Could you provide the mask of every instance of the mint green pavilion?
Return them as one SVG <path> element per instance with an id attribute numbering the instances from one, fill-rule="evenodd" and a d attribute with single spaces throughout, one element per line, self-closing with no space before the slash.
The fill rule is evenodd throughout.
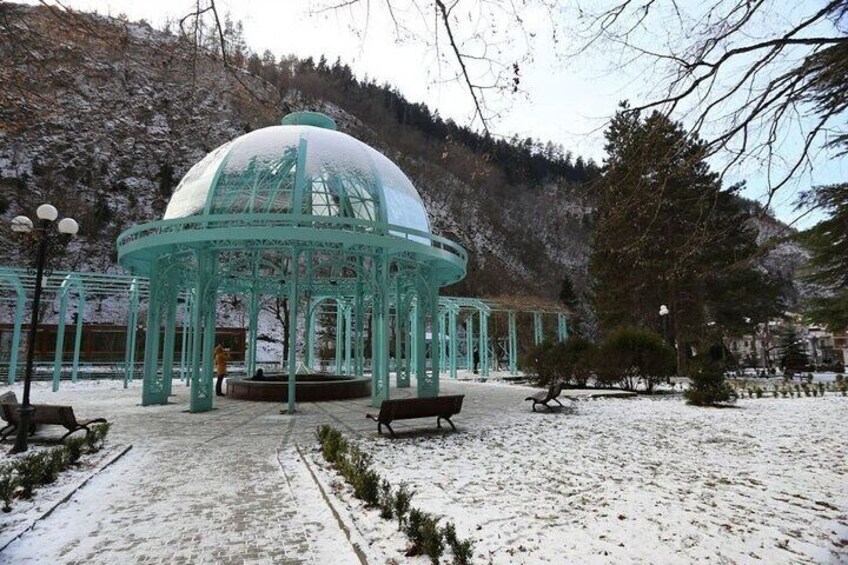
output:
<path id="1" fill-rule="evenodd" d="M 118 261 L 135 276 L 149 279 L 142 404 L 166 404 L 170 392 L 178 318 L 183 320 L 185 360 L 191 387 L 190 411 L 207 411 L 213 407 L 213 361 L 217 303 L 221 294 L 237 294 L 245 298 L 248 314 L 247 375 L 255 370 L 260 300 L 270 297 L 286 298 L 289 309 L 288 332 L 288 411 L 295 412 L 295 376 L 299 360 L 310 367 L 314 362 L 316 312 L 330 304 L 337 309 L 337 340 L 344 338 L 345 348 L 337 347 L 336 367 L 358 376 L 364 375 L 366 357 L 371 358 L 372 402 L 377 407 L 389 394 L 390 359 L 393 355 L 398 387 L 408 387 L 414 371 L 419 396 L 438 396 L 440 351 L 446 341 L 438 333 L 446 325 L 439 301 L 439 290 L 464 278 L 468 256 L 459 245 L 431 233 L 426 211 L 416 188 L 394 163 L 371 147 L 339 131 L 331 118 L 317 113 L 304 112 L 287 115 L 281 125 L 256 130 L 220 146 L 191 168 L 176 188 L 162 220 L 139 225 L 124 232 L 118 239 Z M 365 354 L 366 332 L 370 329 L 371 353 Z M 455 371 L 456 351 L 450 355 Z"/>

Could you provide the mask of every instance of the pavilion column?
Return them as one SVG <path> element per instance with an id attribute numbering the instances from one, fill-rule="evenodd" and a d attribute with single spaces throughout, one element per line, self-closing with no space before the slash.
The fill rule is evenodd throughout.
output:
<path id="1" fill-rule="evenodd" d="M 196 333 L 195 313 L 197 309 L 198 296 L 195 289 L 191 289 L 188 293 L 187 298 L 187 305 L 184 314 L 184 324 L 183 339 L 185 340 L 184 355 L 184 359 L 185 369 L 183 378 L 187 387 L 191 385 L 194 362 L 193 356 Z"/>
<path id="2" fill-rule="evenodd" d="M 288 349 L 289 353 L 288 368 L 287 411 L 290 414 L 294 414 L 296 407 L 296 386 L 297 354 L 296 350 L 297 344 L 297 332 L 299 292 L 299 276 L 300 264 L 299 266 L 300 253 L 297 248 L 292 248 L 291 270 L 288 283 L 289 322 L 289 340 Z"/>
<path id="3" fill-rule="evenodd" d="M 455 306 L 451 306 L 448 312 L 449 339 L 449 344 L 450 350 L 449 354 L 450 364 L 450 376 L 453 380 L 457 378 L 457 363 L 458 349 L 457 328 L 457 311 Z"/>
<path id="4" fill-rule="evenodd" d="M 213 405 L 214 387 L 213 381 L 217 291 L 214 280 L 215 264 L 218 257 L 208 250 L 199 250 L 198 255 L 198 266 L 195 291 L 196 295 L 192 324 L 193 328 L 191 366 L 191 393 L 190 412 L 200 412 L 211 410 Z"/>
<path id="5" fill-rule="evenodd" d="M 344 334 L 345 341 L 344 342 L 345 367 L 344 371 L 346 375 L 352 375 L 354 372 L 353 362 L 352 339 L 353 324 L 352 323 L 352 307 L 351 303 L 346 301 L 344 309 L 344 321 L 345 325 Z"/>
<path id="6" fill-rule="evenodd" d="M 254 288 L 251 290 L 248 305 L 248 341 L 246 351 L 246 377 L 250 378 L 256 373 L 257 355 L 258 322 L 259 310 L 259 292 L 256 287 L 258 281 L 254 280 Z"/>
<path id="7" fill-rule="evenodd" d="M 354 374 L 358 377 L 364 377 L 364 323 L 365 313 L 364 290 L 362 282 L 363 271 L 363 267 L 361 256 L 357 260 L 358 274 L 355 286 L 354 309 L 354 317 L 355 328 L 353 337 L 354 343 Z"/>
<path id="8" fill-rule="evenodd" d="M 311 296 L 306 302 L 305 351 L 305 366 L 311 371 L 315 371 L 315 342 L 317 305 Z"/>
<path id="9" fill-rule="evenodd" d="M 508 344 L 509 366 L 510 375 L 517 375 L 517 332 L 516 313 L 511 310 L 508 314 Z"/>
<path id="10" fill-rule="evenodd" d="M 394 292 L 395 299 L 394 336 L 394 360 L 395 358 L 394 368 L 396 375 L 396 382 L 400 382 L 400 376 L 403 371 L 404 363 L 403 329 L 405 324 L 405 314 L 403 311 L 403 296 L 400 281 L 400 277 L 397 277 Z"/>
<path id="11" fill-rule="evenodd" d="M 187 382 L 188 359 L 187 357 L 190 350 L 189 346 L 190 326 L 190 321 L 192 298 L 191 292 L 186 292 L 182 311 L 181 322 L 181 343 L 180 366 L 180 380 Z"/>
<path id="12" fill-rule="evenodd" d="M 426 344 L 426 312 L 424 295 L 423 291 L 419 293 L 415 315 L 415 361 L 417 385 L 417 394 L 419 397 L 428 396 L 427 392 L 428 388 Z"/>
<path id="13" fill-rule="evenodd" d="M 176 281 L 171 279 L 171 287 L 167 295 L 167 304 L 165 307 L 165 316 L 164 339 L 162 358 L 162 378 L 164 393 L 166 398 L 172 395 L 172 376 L 175 349 L 176 333 L 176 324 L 177 302 L 178 290 L 176 287 Z"/>
<path id="14" fill-rule="evenodd" d="M 167 400 L 160 380 L 158 376 L 159 366 L 160 333 L 161 319 L 161 303 L 165 282 L 160 275 L 160 266 L 158 261 L 154 261 L 151 266 L 147 321 L 144 350 L 144 357 L 142 405 L 166 404 Z"/>
<path id="15" fill-rule="evenodd" d="M 410 313 L 408 307 L 408 297 L 399 295 L 397 302 L 397 319 L 396 317 L 397 329 L 396 341 L 397 351 L 396 355 L 398 359 L 396 377 L 396 384 L 397 388 L 406 388 L 410 386 L 410 373 L 412 334 L 412 324 L 410 324 Z"/>
<path id="16" fill-rule="evenodd" d="M 384 252 L 380 256 L 376 271 L 377 292 L 374 294 L 372 310 L 373 315 L 372 336 L 372 407 L 379 407 L 383 400 L 389 399 L 389 354 L 390 340 L 389 329 L 390 307 L 389 264 L 388 254 Z"/>
<path id="17" fill-rule="evenodd" d="M 127 324 L 127 334 L 125 350 L 124 384 L 124 388 L 128 388 L 128 383 L 134 379 L 136 351 L 137 332 L 139 297 L 139 285 L 138 280 L 134 278 L 130 286 L 129 293 L 129 302 Z"/>
<path id="18" fill-rule="evenodd" d="M 335 375 L 342 375 L 343 351 L 344 315 L 344 308 L 343 308 L 341 299 L 336 299 L 336 322 L 335 345 Z"/>

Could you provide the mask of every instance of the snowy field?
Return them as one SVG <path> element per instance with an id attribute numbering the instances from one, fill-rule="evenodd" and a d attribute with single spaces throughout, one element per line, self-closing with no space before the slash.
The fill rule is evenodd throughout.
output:
<path id="1" fill-rule="evenodd" d="M 313 431 L 322 422 L 337 426 L 374 456 L 374 469 L 396 486 L 406 480 L 416 492 L 412 504 L 456 523 L 460 537 L 474 538 L 476 563 L 848 563 L 848 447 L 845 440 L 848 398 L 830 394 L 823 398 L 746 399 L 730 410 L 687 407 L 678 397 L 580 400 L 555 413 L 532 413 L 523 399 L 533 389 L 505 384 L 443 381 L 442 393 L 467 395 L 456 433 L 436 433 L 433 421 L 399 422 L 395 441 L 377 435 L 365 400 L 301 405 L 296 416 L 279 415 L 279 405 L 220 400 L 211 414 L 188 414 L 186 388 L 177 386 L 173 405 L 140 408 L 138 385 L 126 391 L 113 383 L 81 383 L 52 394 L 39 384 L 35 394 L 44 401 L 73 403 L 80 416 L 106 415 L 114 423 L 112 442 L 133 445 L 132 451 L 75 494 L 73 499 L 0 554 L 2 563 L 172 563 L 359 563 L 350 542 L 360 544 L 368 563 L 426 563 L 425 558 L 404 558 L 405 539 L 394 526 L 353 500 L 316 453 Z M 392 390 L 392 396 L 409 396 L 415 389 Z"/>

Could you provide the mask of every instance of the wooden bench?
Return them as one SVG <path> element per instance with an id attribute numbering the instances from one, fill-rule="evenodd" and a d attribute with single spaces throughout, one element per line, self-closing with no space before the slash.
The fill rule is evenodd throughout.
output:
<path id="1" fill-rule="evenodd" d="M 441 420 L 447 421 L 455 432 L 456 428 L 450 418 L 461 411 L 464 395 L 445 396 L 426 398 L 396 399 L 383 400 L 377 417 L 367 413 L 366 417 L 378 422 L 378 433 L 382 434 L 382 426 L 386 425 L 392 437 L 396 436 L 390 424 L 395 420 L 414 419 L 428 417 L 437 417 L 437 426 L 441 429 Z"/>
<path id="2" fill-rule="evenodd" d="M 34 410 L 30 418 L 31 425 L 60 425 L 69 431 L 61 439 L 62 441 L 74 432 L 84 429 L 86 434 L 90 433 L 89 425 L 97 423 L 106 423 L 106 419 L 98 418 L 87 420 L 77 420 L 72 407 L 56 405 L 31 405 Z M 20 422 L 20 416 L 18 412 L 19 404 L 4 403 L 0 405 L 3 419 L 9 424 L 1 430 L 3 440 L 16 430 Z M 31 428 L 30 433 L 34 432 Z"/>
<path id="3" fill-rule="evenodd" d="M 563 387 L 563 382 L 552 382 L 546 392 L 540 392 L 526 398 L 525 401 L 532 401 L 533 403 L 532 408 L 535 413 L 536 409 L 536 405 L 541 404 L 550 410 L 552 409 L 548 402 L 555 401 L 560 407 L 564 407 L 557 397 L 561 394 Z"/>

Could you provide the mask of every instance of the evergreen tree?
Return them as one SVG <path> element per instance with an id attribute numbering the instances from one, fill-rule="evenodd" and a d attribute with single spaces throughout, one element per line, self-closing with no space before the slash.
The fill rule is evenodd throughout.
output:
<path id="1" fill-rule="evenodd" d="M 797 371 L 801 371 L 809 362 L 809 360 L 802 340 L 794 326 L 788 325 L 781 333 L 780 337 L 781 341 L 781 365 L 784 370 Z"/>
<path id="2" fill-rule="evenodd" d="M 579 304 L 579 300 L 574 289 L 573 284 L 569 276 L 566 275 L 562 281 L 559 295 L 559 299 L 561 303 L 569 308 L 575 312 Z"/>
<path id="3" fill-rule="evenodd" d="M 806 307 L 806 316 L 813 321 L 824 324 L 832 331 L 840 331 L 848 327 L 848 183 L 816 187 L 802 195 L 799 201 L 799 207 L 811 207 L 824 209 L 829 212 L 829 217 L 800 235 L 801 240 L 812 253 L 804 279 L 818 287 L 820 291 L 816 297 L 810 299 Z"/>
<path id="4" fill-rule="evenodd" d="M 687 344 L 698 342 L 708 321 L 723 322 L 735 316 L 739 324 L 753 312 L 732 312 L 733 308 L 762 292 L 765 278 L 752 269 L 752 258 L 756 249 L 755 232 L 737 194 L 739 185 L 723 190 L 718 176 L 707 166 L 705 143 L 659 113 L 654 113 L 643 120 L 639 113 L 627 112 L 626 103 L 612 121 L 606 133 L 608 157 L 595 184 L 599 199 L 590 269 L 598 321 L 602 332 L 624 325 L 659 328 L 659 305 L 666 304 L 670 311 L 670 334 L 678 344 L 678 369 L 685 373 Z M 740 286 L 744 282 L 756 285 L 751 287 Z"/>

